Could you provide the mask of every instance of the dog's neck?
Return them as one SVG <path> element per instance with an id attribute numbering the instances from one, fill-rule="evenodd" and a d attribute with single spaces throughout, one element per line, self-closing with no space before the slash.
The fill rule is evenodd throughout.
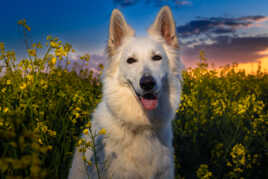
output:
<path id="1" fill-rule="evenodd" d="M 162 131 L 167 127 L 170 122 L 171 121 L 159 120 L 157 119 L 161 116 L 155 117 L 156 116 L 152 111 L 149 113 L 145 111 L 143 111 L 148 121 L 147 123 L 136 123 L 127 119 L 126 120 L 127 116 L 119 116 L 106 105 L 107 107 L 107 108 L 113 117 L 113 119 L 117 125 L 118 129 L 127 130 L 127 131 L 131 131 L 133 135 L 142 135 L 145 133 L 156 133 L 156 134 Z M 154 116 L 154 120 L 153 118 Z"/>

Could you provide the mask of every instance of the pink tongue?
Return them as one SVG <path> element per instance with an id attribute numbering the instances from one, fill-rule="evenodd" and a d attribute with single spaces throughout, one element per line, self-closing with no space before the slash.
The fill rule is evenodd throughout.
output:
<path id="1" fill-rule="evenodd" d="M 142 97 L 141 96 L 141 101 L 143 105 L 146 110 L 152 110 L 156 108 L 158 104 L 158 100 L 156 99 L 146 99 Z"/>

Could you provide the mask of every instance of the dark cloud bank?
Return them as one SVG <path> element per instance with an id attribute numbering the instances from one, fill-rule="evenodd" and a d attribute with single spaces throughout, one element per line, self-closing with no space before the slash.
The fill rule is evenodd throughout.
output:
<path id="1" fill-rule="evenodd" d="M 256 23 L 264 20 L 268 20 L 266 16 L 245 16 L 247 17 L 233 18 L 216 17 L 208 18 L 199 18 L 196 20 L 191 21 L 188 23 L 184 25 L 177 27 L 177 31 L 180 36 L 183 37 L 188 37 L 194 35 L 199 35 L 203 33 L 223 34 L 230 33 L 234 33 L 238 30 L 244 28 L 246 28 L 252 26 Z"/>
<path id="2" fill-rule="evenodd" d="M 200 50 L 204 50 L 206 55 L 210 62 L 212 62 L 216 65 L 223 66 L 221 65 L 230 64 L 234 62 L 238 63 L 249 62 L 253 62 L 259 58 L 263 56 L 257 53 L 268 48 L 268 37 L 235 37 L 225 36 L 221 36 L 216 38 L 214 44 L 206 44 L 202 43 L 202 44 L 191 47 L 183 46 L 183 58 L 186 64 L 193 65 L 199 61 L 199 54 Z"/>
<path id="3" fill-rule="evenodd" d="M 240 30 L 246 30 L 260 22 L 267 20 L 267 16 L 244 16 L 246 17 L 232 18 L 219 17 L 205 18 L 198 18 L 184 25 L 177 27 L 177 32 L 182 44 L 183 48 L 183 58 L 186 64 L 193 66 L 199 59 L 199 51 L 204 50 L 209 60 L 216 65 L 220 65 L 229 64 L 235 62 L 239 63 L 244 62 L 252 62 L 263 56 L 257 53 L 268 48 L 268 34 L 252 35 L 248 33 L 241 33 Z"/>

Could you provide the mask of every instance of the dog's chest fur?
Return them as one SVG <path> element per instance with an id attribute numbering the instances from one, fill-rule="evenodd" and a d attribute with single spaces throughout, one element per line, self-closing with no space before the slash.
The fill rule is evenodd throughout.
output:
<path id="1" fill-rule="evenodd" d="M 125 137 L 121 142 L 117 141 L 113 141 L 113 139 L 107 139 L 110 140 L 107 144 L 105 149 L 108 155 L 107 158 L 112 158 L 110 166 L 108 170 L 110 175 L 114 178 L 120 178 L 117 175 L 117 171 L 121 171 L 120 177 L 125 178 L 130 178 L 130 176 L 134 178 L 155 178 L 170 167 L 170 163 L 172 163 L 171 158 L 171 153 L 169 148 L 161 143 L 158 137 L 151 133 L 151 131 L 144 131 L 144 134 L 138 134 L 135 136 Z"/>
<path id="2" fill-rule="evenodd" d="M 102 161 L 106 161 L 104 173 L 104 178 L 131 178 L 135 179 L 144 178 L 152 179 L 161 178 L 172 178 L 169 175 L 173 173 L 173 149 L 171 143 L 172 137 L 169 126 L 165 129 L 153 129 L 145 127 L 140 127 L 136 130 L 132 129 L 129 129 L 127 124 L 122 125 L 120 122 L 116 123 L 109 123 L 109 128 L 106 136 L 100 140 L 100 150 L 99 156 Z M 98 128 L 103 127 L 103 123 L 107 124 L 107 121 L 101 116 L 95 115 L 93 124 Z M 111 116 L 109 116 L 109 120 L 111 121 Z M 98 107 L 102 108 L 102 104 Z"/>

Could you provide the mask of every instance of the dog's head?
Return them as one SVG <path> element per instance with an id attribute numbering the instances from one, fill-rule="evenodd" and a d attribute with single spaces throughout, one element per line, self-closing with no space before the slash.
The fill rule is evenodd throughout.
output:
<path id="1" fill-rule="evenodd" d="M 110 58 L 108 64 L 110 72 L 116 68 L 120 82 L 123 84 L 127 85 L 140 102 L 145 110 L 152 110 L 157 108 L 159 102 L 159 98 L 163 90 L 165 84 L 171 72 L 176 70 L 176 62 L 174 62 L 174 55 L 178 50 L 178 42 L 176 34 L 175 24 L 170 10 L 166 5 L 159 12 L 153 24 L 148 30 L 149 36 L 145 38 L 137 38 L 134 31 L 126 22 L 121 12 L 117 9 L 113 11 L 110 22 L 109 37 L 107 51 Z"/>

